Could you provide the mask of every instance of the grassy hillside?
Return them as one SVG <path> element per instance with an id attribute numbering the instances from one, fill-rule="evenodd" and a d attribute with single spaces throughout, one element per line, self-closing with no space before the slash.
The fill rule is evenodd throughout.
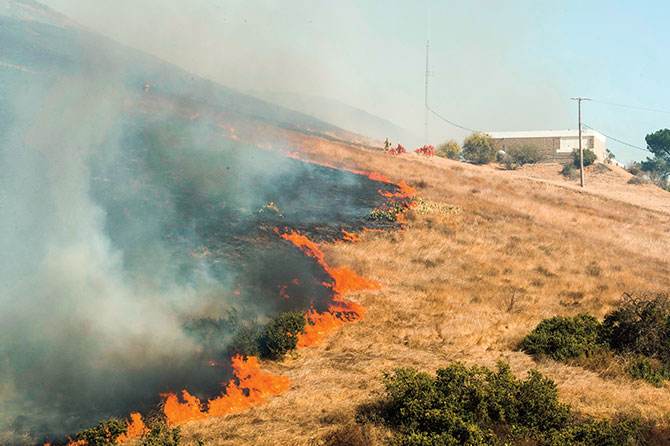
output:
<path id="1" fill-rule="evenodd" d="M 670 415 L 670 390 L 622 377 L 612 377 L 545 359 L 538 363 L 517 348 L 520 341 L 541 319 L 555 315 L 572 315 L 586 311 L 600 317 L 613 307 L 625 290 L 668 290 L 669 284 L 670 214 L 665 206 L 670 195 L 655 189 L 624 184 L 628 177 L 622 172 L 590 175 L 591 187 L 583 192 L 572 183 L 551 175 L 561 167 L 544 167 L 548 172 L 500 171 L 488 166 L 478 167 L 447 160 L 391 156 L 294 134 L 291 141 L 304 156 L 345 166 L 376 170 L 396 180 L 405 179 L 429 205 L 421 205 L 410 214 L 406 232 L 359 234 L 363 242 L 325 246 L 326 260 L 337 266 L 348 266 L 384 285 L 384 289 L 348 296 L 367 307 L 367 317 L 328 337 L 321 346 L 300 350 L 296 358 L 262 365 L 268 371 L 291 378 L 291 390 L 240 415 L 187 424 L 182 429 L 188 443 L 203 440 L 208 444 L 320 444 L 330 432 L 353 423 L 356 406 L 377 398 L 383 371 L 399 366 L 411 366 L 430 372 L 455 360 L 494 366 L 498 358 L 509 362 L 517 376 L 534 367 L 557 382 L 561 398 L 579 412 L 597 417 L 623 412 L 656 419 Z M 381 442 L 389 433 L 367 425 L 373 444 Z"/>

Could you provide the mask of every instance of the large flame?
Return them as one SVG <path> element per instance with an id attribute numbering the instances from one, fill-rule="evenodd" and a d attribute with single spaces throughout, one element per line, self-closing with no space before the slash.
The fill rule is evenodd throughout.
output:
<path id="1" fill-rule="evenodd" d="M 381 289 L 381 284 L 373 280 L 362 277 L 349 268 L 343 267 L 338 268 L 332 267 L 326 263 L 323 252 L 319 249 L 319 245 L 298 232 L 294 231 L 282 234 L 275 228 L 276 232 L 284 239 L 289 241 L 299 248 L 308 256 L 316 259 L 317 261 L 332 278 L 332 282 L 325 282 L 324 285 L 332 288 L 335 294 L 327 312 L 318 312 L 311 310 L 306 317 L 309 323 L 305 326 L 305 333 L 300 335 L 298 342 L 298 347 L 307 347 L 317 345 L 326 334 L 340 328 L 344 323 L 356 321 L 362 319 L 366 313 L 363 306 L 357 303 L 343 300 L 342 296 L 351 292 L 368 289 Z"/>
<path id="2" fill-rule="evenodd" d="M 250 356 L 244 359 L 241 355 L 237 355 L 231 359 L 237 383 L 232 379 L 225 388 L 225 393 L 218 397 L 208 400 L 207 404 L 203 404 L 198 398 L 190 394 L 185 390 L 181 391 L 182 401 L 173 393 L 163 395 L 166 399 L 163 410 L 169 426 L 177 426 L 190 421 L 203 419 L 212 416 L 219 416 L 236 413 L 263 402 L 269 397 L 285 392 L 290 386 L 288 378 L 275 376 L 261 372 L 257 357 Z"/>
<path id="3" fill-rule="evenodd" d="M 127 426 L 127 430 L 126 434 L 123 434 L 117 438 L 116 442 L 119 443 L 125 442 L 131 439 L 138 438 L 145 434 L 148 430 L 144 423 L 140 414 L 135 412 L 130 415 L 131 419 L 130 421 L 126 420 Z"/>

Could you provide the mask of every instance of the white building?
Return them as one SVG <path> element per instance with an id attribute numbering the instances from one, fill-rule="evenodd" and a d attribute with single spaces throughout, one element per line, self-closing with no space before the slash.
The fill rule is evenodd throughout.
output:
<path id="1" fill-rule="evenodd" d="M 512 147 L 531 146 L 537 147 L 544 153 L 546 161 L 555 162 L 565 162 L 571 159 L 573 150 L 578 148 L 579 144 L 579 139 L 578 130 L 570 130 L 552 131 L 531 131 L 509 132 L 486 132 L 487 135 L 492 138 L 498 150 L 506 150 Z M 606 137 L 595 130 L 582 130 L 582 147 L 594 151 L 599 161 L 603 161 L 606 156 Z"/>

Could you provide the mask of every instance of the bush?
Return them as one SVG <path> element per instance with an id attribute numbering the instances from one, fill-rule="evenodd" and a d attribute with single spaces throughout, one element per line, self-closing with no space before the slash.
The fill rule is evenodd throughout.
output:
<path id="1" fill-rule="evenodd" d="M 547 443 L 551 446 L 577 445 L 618 446 L 629 444 L 647 444 L 643 435 L 639 420 L 635 418 L 627 418 L 613 424 L 609 419 L 595 420 L 588 420 L 580 423 L 578 422 L 561 431 L 555 431 Z"/>
<path id="2" fill-rule="evenodd" d="M 579 178 L 579 174 L 573 163 L 567 163 L 565 164 L 564 164 L 562 169 L 560 173 L 567 178 L 573 180 Z"/>
<path id="3" fill-rule="evenodd" d="M 556 360 L 563 361 L 588 357 L 603 349 L 603 345 L 600 339 L 601 323 L 594 317 L 584 312 L 574 317 L 568 317 L 558 316 L 544 320 L 522 340 L 522 349 L 529 354 L 544 354 Z"/>
<path id="4" fill-rule="evenodd" d="M 650 182 L 643 176 L 645 175 L 639 174 L 641 175 L 636 175 L 630 178 L 627 183 L 629 184 L 638 185 L 647 184 Z"/>
<path id="5" fill-rule="evenodd" d="M 642 166 L 640 162 L 632 162 L 626 166 L 626 170 L 630 173 L 635 176 L 639 176 L 643 175 Z"/>
<path id="6" fill-rule="evenodd" d="M 468 162 L 474 164 L 486 164 L 492 162 L 496 157 L 496 150 L 492 141 L 488 135 L 478 133 L 474 133 L 466 138 L 463 144 L 462 155 L 463 159 Z"/>
<path id="7" fill-rule="evenodd" d="M 178 446 L 181 441 L 181 437 L 180 428 L 178 427 L 171 429 L 164 422 L 157 422 L 151 425 L 149 432 L 142 438 L 141 446 Z"/>
<path id="8" fill-rule="evenodd" d="M 664 380 L 670 380 L 670 370 L 659 361 L 655 361 L 645 357 L 639 357 L 629 363 L 626 370 L 633 379 L 642 379 L 657 387 L 662 387 Z"/>
<path id="9" fill-rule="evenodd" d="M 495 444 L 500 426 L 506 426 L 508 433 L 513 427 L 520 432 L 530 432 L 539 437 L 545 432 L 565 426 L 570 416 L 569 406 L 559 403 L 556 384 L 536 371 L 531 371 L 525 380 L 518 379 L 511 372 L 507 363 L 499 362 L 495 372 L 485 367 L 475 366 L 468 368 L 460 362 L 438 370 L 435 377 L 411 368 L 399 368 L 384 377 L 386 396 L 381 415 L 384 421 L 399 432 L 399 443 L 404 445 L 479 444 Z"/>
<path id="10" fill-rule="evenodd" d="M 543 161 L 545 157 L 542 151 L 536 146 L 525 145 L 520 147 L 513 147 L 509 149 L 506 153 L 510 158 L 512 162 L 518 165 L 530 164 L 534 164 Z"/>
<path id="11" fill-rule="evenodd" d="M 670 301 L 665 293 L 635 295 L 625 292 L 619 306 L 614 310 L 606 315 L 601 325 L 594 317 L 585 313 L 578 315 L 574 318 L 559 316 L 544 320 L 521 341 L 521 348 L 529 354 L 543 354 L 560 361 L 579 360 L 581 365 L 592 369 L 609 368 L 612 363 L 620 364 L 624 361 L 614 359 L 614 354 L 624 354 L 633 356 L 625 368 L 621 364 L 615 368 L 618 374 L 626 373 L 635 379 L 643 379 L 657 386 L 662 385 L 663 381 L 670 378 Z"/>
<path id="12" fill-rule="evenodd" d="M 91 446 L 103 446 L 114 445 L 118 437 L 127 432 L 127 425 L 125 421 L 114 418 L 108 420 L 100 421 L 96 427 L 84 430 L 76 434 L 78 440 L 85 442 L 86 445 Z"/>
<path id="13" fill-rule="evenodd" d="M 593 164 L 596 161 L 597 157 L 594 151 L 583 147 L 583 160 L 584 166 L 588 166 Z M 576 168 L 580 168 L 580 156 L 579 149 L 575 149 L 572 151 L 573 159 L 573 164 Z"/>
<path id="14" fill-rule="evenodd" d="M 280 315 L 269 322 L 260 338 L 260 352 L 262 357 L 275 360 L 281 358 L 288 352 L 296 348 L 299 334 L 303 334 L 306 321 L 304 314 L 300 313 L 287 312 Z"/>
<path id="15" fill-rule="evenodd" d="M 613 350 L 619 353 L 629 352 L 659 359 L 666 364 L 670 364 L 670 304 L 667 294 L 650 294 L 636 295 L 625 292 L 617 309 L 606 315 L 603 324 L 603 334 L 609 345 Z"/>
<path id="16" fill-rule="evenodd" d="M 263 332 L 263 328 L 253 321 L 240 327 L 231 340 L 227 350 L 230 357 L 238 354 L 246 356 L 261 356 L 260 344 Z"/>
<path id="17" fill-rule="evenodd" d="M 446 158 L 454 160 L 458 160 L 460 158 L 461 148 L 456 141 L 451 140 L 444 143 L 438 146 L 435 152 L 435 155 Z"/>

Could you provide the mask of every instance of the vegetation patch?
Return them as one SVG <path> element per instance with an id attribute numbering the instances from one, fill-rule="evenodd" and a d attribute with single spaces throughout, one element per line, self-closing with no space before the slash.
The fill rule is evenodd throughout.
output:
<path id="1" fill-rule="evenodd" d="M 575 179 L 579 178 L 579 174 L 578 170 L 574 165 L 573 163 L 567 163 L 565 164 L 564 164 L 562 169 L 560 172 L 562 175 L 571 180 L 575 180 Z"/>
<path id="2" fill-rule="evenodd" d="M 592 366 L 604 359 L 621 360 L 626 364 L 623 369 L 632 379 L 643 379 L 656 386 L 661 387 L 664 381 L 670 379 L 670 304 L 667 293 L 638 295 L 625 293 L 616 309 L 606 315 L 602 323 L 585 312 L 574 317 L 557 316 L 544 320 L 522 340 L 521 347 L 526 353 L 534 355 L 544 355 L 558 361 L 569 362 L 576 360 Z M 599 361 L 582 361 L 597 355 Z"/>
<path id="3" fill-rule="evenodd" d="M 559 401 L 556 383 L 532 369 L 523 380 L 511 373 L 509 365 L 501 360 L 494 371 L 486 367 L 476 365 L 469 368 L 459 361 L 437 371 L 435 376 L 412 368 L 399 368 L 383 376 L 385 394 L 380 403 L 361 409 L 361 417 L 385 425 L 395 433 L 394 444 L 410 446 L 431 445 L 508 445 L 514 444 L 537 445 L 601 445 L 650 444 L 652 433 L 635 418 L 624 418 L 619 420 L 580 418 L 573 414 L 570 406 Z"/>
<path id="4" fill-rule="evenodd" d="M 601 324 L 596 318 L 586 313 L 582 313 L 574 317 L 557 316 L 544 320 L 522 340 L 522 349 L 532 355 L 545 355 L 555 360 L 562 361 L 585 358 L 593 355 L 605 347 L 600 338 Z"/>
<path id="5" fill-rule="evenodd" d="M 219 319 L 207 318 L 187 322 L 184 327 L 185 331 L 190 335 L 200 340 L 215 353 L 224 353 L 228 356 L 239 354 L 247 356 L 256 356 L 266 359 L 277 360 L 296 348 L 299 335 L 303 333 L 307 322 L 304 313 L 298 312 L 287 312 L 279 314 L 264 325 L 260 325 L 254 321 L 243 323 L 233 310 L 224 317 Z"/>
<path id="6" fill-rule="evenodd" d="M 395 202 L 390 204 L 383 208 L 375 208 L 371 213 L 369 217 L 370 220 L 377 221 L 395 222 L 403 220 L 404 215 L 408 209 L 408 205 L 402 202 Z"/>
<path id="7" fill-rule="evenodd" d="M 503 156 L 501 161 L 507 169 L 515 169 L 526 164 L 534 164 L 543 161 L 545 158 L 544 154 L 537 146 L 526 145 L 519 147 L 510 147 Z"/>
<path id="8" fill-rule="evenodd" d="M 495 146 L 491 138 L 487 135 L 479 133 L 474 133 L 464 140 L 463 146 L 461 154 L 465 161 L 474 164 L 488 164 L 496 159 L 496 151 Z"/>
<path id="9" fill-rule="evenodd" d="M 427 200 L 422 197 L 418 197 L 415 201 L 414 211 L 420 214 L 436 213 L 445 214 L 458 214 L 462 213 L 462 209 L 458 207 L 447 204 L 440 204 Z"/>
<path id="10" fill-rule="evenodd" d="M 461 148 L 456 141 L 451 140 L 444 143 L 438 146 L 435 151 L 435 155 L 446 158 L 454 160 L 459 160 L 461 152 Z"/>
<path id="11" fill-rule="evenodd" d="M 583 162 L 584 166 L 589 166 L 595 163 L 597 157 L 594 151 L 587 148 L 582 148 L 583 156 Z M 573 160 L 573 164 L 575 168 L 580 168 L 580 154 L 578 149 L 574 149 L 572 152 Z"/>
<path id="12" fill-rule="evenodd" d="M 119 437 L 127 432 L 127 424 L 122 420 L 116 418 L 112 418 L 107 420 L 101 421 L 95 427 L 81 431 L 76 436 L 78 441 L 82 441 L 89 446 L 105 446 L 115 444 L 118 437 Z"/>
<path id="13" fill-rule="evenodd" d="M 648 184 L 649 180 L 646 179 L 643 174 L 639 174 L 634 176 L 629 179 L 627 183 L 630 184 L 635 185 L 639 185 Z"/>

